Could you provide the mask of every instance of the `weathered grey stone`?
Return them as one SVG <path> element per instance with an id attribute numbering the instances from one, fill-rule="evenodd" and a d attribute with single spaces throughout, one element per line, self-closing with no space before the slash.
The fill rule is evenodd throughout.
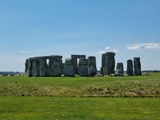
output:
<path id="1" fill-rule="evenodd" d="M 134 60 L 134 74 L 138 76 L 139 75 L 141 75 L 141 67 L 140 58 L 139 57 L 135 57 Z"/>
<path id="2" fill-rule="evenodd" d="M 124 70 L 123 63 L 121 62 L 119 63 L 117 63 L 116 72 L 116 74 L 122 74 L 123 75 L 124 74 Z"/>
<path id="3" fill-rule="evenodd" d="M 71 58 L 72 60 L 75 71 L 75 74 L 78 74 L 78 70 L 77 63 L 77 58 Z"/>
<path id="4" fill-rule="evenodd" d="M 29 59 L 26 59 L 25 66 L 25 72 L 27 72 L 29 67 Z"/>
<path id="5" fill-rule="evenodd" d="M 84 58 L 86 58 L 86 55 L 71 55 L 71 56 L 73 63 L 75 71 L 75 74 L 78 74 L 77 59 Z"/>
<path id="6" fill-rule="evenodd" d="M 66 59 L 65 59 L 64 72 L 64 76 L 71 77 L 75 76 L 75 70 L 73 62 L 74 61 L 70 58 Z"/>
<path id="7" fill-rule="evenodd" d="M 88 60 L 84 58 L 81 58 L 79 61 L 78 67 L 79 75 L 80 76 L 88 76 Z"/>
<path id="8" fill-rule="evenodd" d="M 46 59 L 42 57 L 43 58 L 40 58 L 39 62 L 40 60 L 40 77 L 44 77 L 49 76 L 49 68 L 47 64 Z"/>
<path id="9" fill-rule="evenodd" d="M 114 74 L 115 62 L 115 57 L 114 59 L 115 53 L 113 52 L 107 52 L 106 54 L 105 65 L 106 69 L 106 73 L 107 75 Z"/>
<path id="10" fill-rule="evenodd" d="M 64 69 L 65 63 L 62 63 L 62 75 L 64 75 Z"/>
<path id="11" fill-rule="evenodd" d="M 30 77 L 32 77 L 32 60 L 29 59 L 28 61 L 27 59 L 28 63 L 27 76 Z"/>
<path id="12" fill-rule="evenodd" d="M 106 72 L 106 68 L 105 64 L 107 53 L 103 53 L 105 54 L 102 54 L 102 59 L 101 63 L 102 63 L 101 69 L 101 73 L 102 75 L 106 75 L 107 73 Z"/>
<path id="13" fill-rule="evenodd" d="M 128 60 L 127 61 L 127 75 L 132 76 L 133 76 L 133 63 L 131 59 L 130 59 Z"/>
<path id="14" fill-rule="evenodd" d="M 89 56 L 91 57 L 88 57 L 88 75 L 91 76 L 95 76 L 97 73 L 96 60 L 97 59 L 93 56 Z"/>
<path id="15" fill-rule="evenodd" d="M 50 72 L 50 76 L 61 76 L 62 74 L 62 56 L 53 56 L 53 57 L 49 59 L 49 66 Z"/>
<path id="16" fill-rule="evenodd" d="M 40 73 L 40 68 L 39 64 L 40 66 L 39 60 L 34 59 L 33 61 L 32 59 L 32 76 L 34 77 L 38 77 Z"/>
<path id="17" fill-rule="evenodd" d="M 78 59 L 76 58 L 86 58 L 86 55 L 71 55 L 72 60 L 74 58 Z"/>

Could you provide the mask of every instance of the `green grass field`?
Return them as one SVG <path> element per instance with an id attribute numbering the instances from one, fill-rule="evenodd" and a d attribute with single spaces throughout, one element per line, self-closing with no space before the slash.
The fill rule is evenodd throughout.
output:
<path id="1" fill-rule="evenodd" d="M 136 120 L 160 120 L 160 73 L 154 73 L 147 76 L 118 77 L 111 77 L 107 76 L 103 77 L 44 77 L 34 77 L 30 78 L 22 76 L 6 77 L 0 77 L 0 119 L 3 120 L 59 120 L 67 119 L 72 120 Z"/>
<path id="2" fill-rule="evenodd" d="M 99 98 L 95 97 L 97 98 L 67 97 L 1 97 L 0 102 L 0 116 L 1 120 L 67 120 L 120 120 L 159 120 L 160 118 L 160 102 L 159 98 Z"/>

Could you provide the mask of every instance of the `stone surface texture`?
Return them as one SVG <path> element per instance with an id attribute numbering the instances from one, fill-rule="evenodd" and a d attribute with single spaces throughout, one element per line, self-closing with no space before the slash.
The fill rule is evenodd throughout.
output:
<path id="1" fill-rule="evenodd" d="M 113 52 L 107 52 L 106 55 L 105 61 L 106 73 L 107 75 L 114 74 L 115 70 L 114 72 L 115 66 L 115 57 L 114 59 L 115 53 Z"/>
<path id="2" fill-rule="evenodd" d="M 88 76 L 88 60 L 84 58 L 82 58 L 79 60 L 78 69 L 79 76 Z"/>
<path id="3" fill-rule="evenodd" d="M 141 75 L 141 67 L 140 58 L 138 57 L 134 57 L 134 74 L 137 76 Z"/>
<path id="4" fill-rule="evenodd" d="M 89 56 L 88 59 L 88 76 L 95 76 L 97 73 L 96 60 L 97 59 L 93 56 Z"/>
<path id="5" fill-rule="evenodd" d="M 132 76 L 133 76 L 133 63 L 131 59 L 130 59 L 128 60 L 127 61 L 127 75 Z"/>

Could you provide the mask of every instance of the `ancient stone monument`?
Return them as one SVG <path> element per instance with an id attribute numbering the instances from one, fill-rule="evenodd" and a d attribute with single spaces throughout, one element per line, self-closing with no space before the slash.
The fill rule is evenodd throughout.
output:
<path id="1" fill-rule="evenodd" d="M 133 63 L 131 59 L 130 59 L 128 60 L 127 61 L 127 75 L 132 76 L 133 76 Z"/>
<path id="2" fill-rule="evenodd" d="M 95 76 L 97 73 L 96 60 L 97 59 L 93 56 L 89 56 L 91 57 L 88 57 L 88 76 Z"/>
<path id="3" fill-rule="evenodd" d="M 89 56 L 87 60 L 85 55 L 71 55 L 71 58 L 66 59 L 64 64 L 62 61 L 62 56 L 58 55 L 50 55 L 52 56 L 47 56 L 33 57 L 26 59 L 25 66 L 25 72 L 28 77 L 44 77 L 49 76 L 53 77 L 58 76 L 66 76 L 71 77 L 76 75 L 83 76 L 94 76 L 97 74 L 96 59 L 94 56 Z M 101 71 L 102 75 L 110 75 L 115 73 L 114 69 L 115 67 L 115 53 L 113 52 L 108 52 L 103 54 L 102 55 L 102 64 Z M 140 59 L 139 57 L 135 57 L 134 60 L 134 74 L 137 75 L 141 75 L 141 66 Z M 127 74 L 131 76 L 133 75 L 133 65 L 132 60 L 128 60 L 127 63 Z M 123 75 L 124 70 L 123 65 L 123 63 L 117 63 L 116 72 L 115 76 L 116 75 Z M 78 59 L 79 61 L 77 65 L 77 63 Z"/>
<path id="4" fill-rule="evenodd" d="M 78 70 L 79 76 L 84 76 L 84 77 L 88 76 L 88 60 L 84 58 L 80 58 L 82 59 L 79 59 Z"/>
<path id="5" fill-rule="evenodd" d="M 77 59 L 84 58 L 86 58 L 86 55 L 71 55 L 71 56 L 73 63 L 75 71 L 75 74 L 78 74 Z"/>
<path id="6" fill-rule="evenodd" d="M 116 74 L 122 74 L 123 76 L 124 72 L 123 63 L 121 62 L 119 63 L 117 63 L 116 72 Z"/>
<path id="7" fill-rule="evenodd" d="M 138 76 L 139 75 L 141 75 L 141 67 L 140 58 L 138 57 L 134 57 L 134 74 Z"/>
<path id="8" fill-rule="evenodd" d="M 39 77 L 54 76 L 60 76 L 62 72 L 62 56 L 43 56 L 41 57 L 35 57 L 27 59 L 25 65 L 25 71 L 27 74 L 27 76 L 31 77 L 34 76 L 32 77 L 37 77 L 41 76 Z M 49 60 L 49 64 L 47 64 L 47 60 Z"/>
<path id="9" fill-rule="evenodd" d="M 64 72 L 64 76 L 71 77 L 75 76 L 75 68 L 74 63 L 72 58 L 67 58 L 66 60 L 65 58 Z"/>
<path id="10" fill-rule="evenodd" d="M 114 74 L 115 62 L 115 57 L 114 59 L 115 53 L 113 52 L 108 52 L 102 55 L 102 62 L 104 63 L 101 63 L 105 66 L 102 66 L 103 72 L 103 73 L 108 75 L 113 74 Z"/>
<path id="11" fill-rule="evenodd" d="M 58 76 L 62 76 L 62 75 L 70 77 L 75 76 L 75 74 L 82 76 L 95 76 L 97 71 L 96 64 L 96 58 L 92 56 L 87 59 L 85 55 L 71 55 L 71 58 L 66 59 L 64 64 L 62 61 L 62 56 L 56 55 L 52 55 L 50 56 L 44 56 L 36 57 L 32 57 L 28 59 L 26 59 L 25 66 L 25 71 L 27 76 L 30 77 L 44 77 L 49 76 L 53 77 Z M 77 59 L 79 59 L 79 63 L 77 66 Z"/>

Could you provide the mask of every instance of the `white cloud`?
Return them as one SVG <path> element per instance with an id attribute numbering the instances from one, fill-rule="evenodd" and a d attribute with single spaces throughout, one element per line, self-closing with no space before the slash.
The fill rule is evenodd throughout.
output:
<path id="1" fill-rule="evenodd" d="M 106 52 L 102 50 L 98 53 L 101 54 L 105 53 Z"/>
<path id="2" fill-rule="evenodd" d="M 125 47 L 129 50 L 136 50 L 140 49 L 140 46 L 138 45 L 133 45 Z"/>
<path id="3" fill-rule="evenodd" d="M 148 44 L 144 47 L 147 49 L 160 49 L 160 44 L 156 43 L 151 43 L 149 44 Z"/>
<path id="4" fill-rule="evenodd" d="M 108 50 L 110 49 L 110 46 L 109 46 L 104 49 Z"/>
<path id="5" fill-rule="evenodd" d="M 131 50 L 137 50 L 141 48 L 148 49 L 160 49 L 160 43 L 145 43 L 141 44 L 132 44 L 127 46 L 126 49 Z"/>
<path id="6" fill-rule="evenodd" d="M 105 47 L 105 50 L 101 50 L 99 53 L 99 54 L 103 54 L 110 51 L 115 52 L 119 52 L 119 49 L 112 49 L 110 48 L 112 47 L 109 46 Z"/>

